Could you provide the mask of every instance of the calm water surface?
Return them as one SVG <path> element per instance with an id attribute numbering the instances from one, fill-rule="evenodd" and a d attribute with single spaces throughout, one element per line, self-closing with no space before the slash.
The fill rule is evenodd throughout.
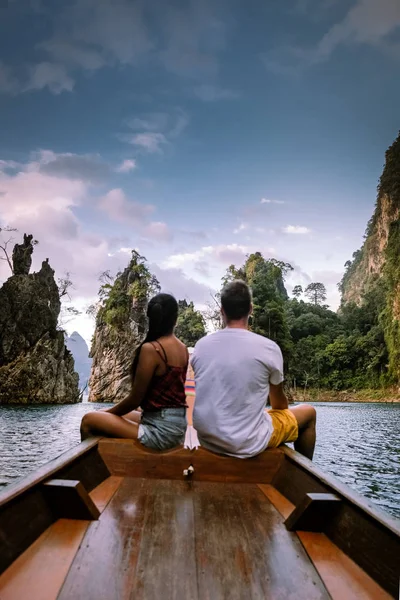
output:
<path id="1" fill-rule="evenodd" d="M 314 462 L 319 466 L 372 500 L 386 511 L 400 517 L 400 404 L 362 404 L 314 403 L 317 410 L 317 443 Z M 0 488 L 30 472 L 79 442 L 79 427 L 82 416 L 88 411 L 106 406 L 85 403 L 77 405 L 61 406 L 0 407 Z"/>

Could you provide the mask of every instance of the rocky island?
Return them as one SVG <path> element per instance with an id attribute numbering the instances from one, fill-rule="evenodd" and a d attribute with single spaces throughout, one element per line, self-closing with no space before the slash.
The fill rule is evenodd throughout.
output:
<path id="1" fill-rule="evenodd" d="M 54 271 L 47 260 L 43 262 L 40 271 L 30 274 L 33 248 L 33 236 L 25 234 L 23 243 L 15 245 L 12 257 L 13 274 L 0 288 L 0 404 L 33 404 L 44 403 L 53 404 L 75 403 L 80 401 L 78 382 L 80 378 L 74 369 L 74 360 L 64 341 L 64 332 L 57 328 L 61 305 L 58 288 L 54 276 Z"/>

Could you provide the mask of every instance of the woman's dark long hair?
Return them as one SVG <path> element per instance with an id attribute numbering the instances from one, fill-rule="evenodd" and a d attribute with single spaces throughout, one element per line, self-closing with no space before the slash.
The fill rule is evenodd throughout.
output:
<path id="1" fill-rule="evenodd" d="M 131 379 L 133 384 L 138 366 L 141 349 L 145 343 L 154 341 L 163 336 L 169 335 L 173 332 L 178 316 L 178 304 L 175 298 L 171 294 L 160 293 L 153 297 L 149 302 L 147 310 L 148 324 L 148 331 L 146 337 L 137 350 L 131 368 Z"/>

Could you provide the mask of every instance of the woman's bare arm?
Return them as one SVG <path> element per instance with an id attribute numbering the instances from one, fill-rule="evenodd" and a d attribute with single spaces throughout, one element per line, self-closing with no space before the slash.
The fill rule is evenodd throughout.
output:
<path id="1" fill-rule="evenodd" d="M 122 416 L 138 408 L 140 405 L 144 397 L 157 366 L 157 356 L 153 347 L 149 344 L 144 344 L 141 349 L 139 361 L 133 386 L 127 398 L 104 412 L 108 412 L 115 415 Z"/>

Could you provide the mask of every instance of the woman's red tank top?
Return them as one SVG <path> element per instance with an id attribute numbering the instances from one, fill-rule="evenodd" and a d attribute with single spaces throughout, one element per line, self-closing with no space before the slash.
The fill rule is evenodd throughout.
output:
<path id="1" fill-rule="evenodd" d="M 151 343 L 162 359 L 166 367 L 166 372 L 161 375 L 154 375 L 150 383 L 145 396 L 141 404 L 143 411 L 153 411 L 170 408 L 187 408 L 185 390 L 185 384 L 187 369 L 187 365 L 183 367 L 169 366 L 165 350 L 161 343 L 158 341 L 154 343 Z"/>

